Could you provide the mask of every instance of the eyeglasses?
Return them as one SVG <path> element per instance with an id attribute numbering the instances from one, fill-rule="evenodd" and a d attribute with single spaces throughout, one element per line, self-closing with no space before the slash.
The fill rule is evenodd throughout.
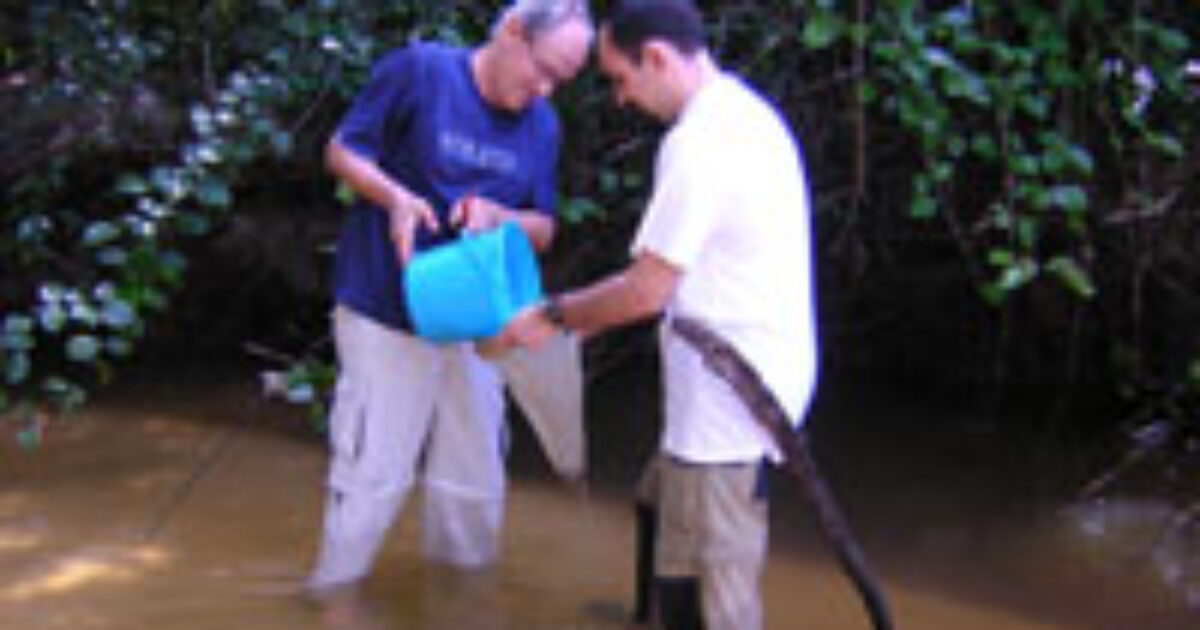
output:
<path id="1" fill-rule="evenodd" d="M 528 61 L 539 79 L 543 80 L 554 86 L 564 82 L 565 78 L 561 75 L 555 65 L 539 54 L 532 37 L 527 36 L 523 38 Z"/>

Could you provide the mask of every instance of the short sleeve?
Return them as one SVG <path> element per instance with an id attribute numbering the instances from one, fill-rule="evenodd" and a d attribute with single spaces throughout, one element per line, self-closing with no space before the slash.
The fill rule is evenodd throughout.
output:
<path id="1" fill-rule="evenodd" d="M 413 48 L 396 50 L 387 55 L 374 66 L 367 84 L 359 93 L 338 127 L 338 140 L 365 158 L 377 161 L 383 155 L 387 140 L 410 122 L 416 107 L 416 95 L 419 86 L 418 65 L 418 54 Z"/>
<path id="2" fill-rule="evenodd" d="M 652 195 L 632 246 L 632 253 L 635 257 L 643 251 L 649 251 L 685 271 L 698 259 L 711 235 L 719 218 L 723 195 L 721 191 L 724 178 L 712 165 L 707 152 L 688 147 L 687 138 L 680 137 L 665 145 L 656 165 L 656 179 Z"/>

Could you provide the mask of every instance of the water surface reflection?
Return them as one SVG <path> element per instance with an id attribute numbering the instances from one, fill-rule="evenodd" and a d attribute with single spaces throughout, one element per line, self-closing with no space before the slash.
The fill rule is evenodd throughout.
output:
<path id="1" fill-rule="evenodd" d="M 307 434 L 301 412 L 258 401 L 246 378 L 228 382 L 138 386 L 108 397 L 75 420 L 54 426 L 42 451 L 26 454 L 10 443 L 0 444 L 0 630 L 171 628 L 175 630 L 318 630 L 331 621 L 294 595 L 316 543 L 324 460 L 320 441 Z M 931 452 L 917 443 L 901 445 L 882 433 L 846 431 L 830 437 L 821 452 L 840 491 L 888 588 L 901 628 L 928 630 L 1182 630 L 1200 627 L 1175 595 L 1131 567 L 1105 565 L 1060 512 L 1025 510 L 1016 493 L 965 464 L 953 479 L 944 474 L 956 455 L 937 463 L 913 458 Z M 483 575 L 456 574 L 425 565 L 418 559 L 415 510 L 406 510 L 363 596 L 372 628 L 447 630 L 598 630 L 621 627 L 631 591 L 632 531 L 625 497 L 648 441 L 628 439 L 644 420 L 604 412 L 593 423 L 601 483 L 586 499 L 551 480 L 519 430 L 504 559 L 495 570 Z M 859 604 L 816 537 L 790 480 L 777 480 L 776 540 L 765 584 L 769 627 L 838 630 L 867 627 Z M 627 401 L 646 392 L 605 390 L 602 382 L 596 396 Z"/>

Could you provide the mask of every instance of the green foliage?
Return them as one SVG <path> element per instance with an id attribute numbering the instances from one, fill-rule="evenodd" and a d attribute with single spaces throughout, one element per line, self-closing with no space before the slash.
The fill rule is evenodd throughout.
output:
<path id="1" fill-rule="evenodd" d="M 874 9 L 866 40 L 874 69 L 866 84 L 881 111 L 893 117 L 909 132 L 923 166 L 913 176 L 911 217 L 925 221 L 940 216 L 956 221 L 964 204 L 988 210 L 968 219 L 982 228 L 968 236 L 963 250 L 1001 251 L 987 260 L 995 270 L 982 289 L 995 302 L 1045 276 L 1055 279 L 1077 296 L 1088 299 L 1096 293 L 1086 250 L 1097 219 L 1092 197 L 1097 191 L 1097 153 L 1118 152 L 1117 162 L 1128 160 L 1123 154 L 1148 153 L 1167 160 L 1180 158 L 1197 125 L 1195 98 L 1181 86 L 1188 41 L 1178 30 L 1135 11 L 1132 20 L 1123 20 L 1087 1 L 1045 5 L 1022 2 L 1009 12 L 1000 1 L 984 1 L 936 10 L 915 2 L 884 3 Z M 809 23 L 818 31 L 848 35 L 837 9 L 809 3 L 814 13 Z M 1150 93 L 1136 91 L 1134 72 L 1150 73 L 1157 87 Z M 805 38 L 814 47 L 830 46 L 834 38 L 826 35 Z M 1161 111 L 1161 116 L 1147 116 L 1150 109 Z M 980 188 L 980 180 L 996 183 Z"/>
<path id="2" fill-rule="evenodd" d="M 316 117 L 319 106 L 347 99 L 381 49 L 406 37 L 474 35 L 487 26 L 452 3 L 231 2 L 169 3 L 130 0 L 111 3 L 35 3 L 23 13 L 30 37 L 23 47 L 4 44 L 5 67 L 45 79 L 24 95 L 29 104 L 117 103 L 122 94 L 147 90 L 169 95 L 180 111 L 179 144 L 146 160 L 125 158 L 99 167 L 92 161 L 106 152 L 104 143 L 82 143 L 43 169 L 24 174 L 4 196 L 0 258 L 19 301 L 2 302 L 0 413 L 16 411 L 28 421 L 45 403 L 65 410 L 83 403 L 89 383 L 109 379 L 116 361 L 130 356 L 154 319 L 163 316 L 186 276 L 188 242 L 208 235 L 235 208 L 237 190 L 262 162 L 294 159 L 296 136 Z M 326 381 L 312 368 L 294 376 L 323 387 Z"/>
<path id="3" fill-rule="evenodd" d="M 306 406 L 310 424 L 321 433 L 327 430 L 328 403 L 336 380 L 336 367 L 324 357 L 310 357 L 292 362 L 285 375 L 285 398 L 289 403 Z"/>
<path id="4" fill-rule="evenodd" d="M 1176 234 L 1151 233 L 1142 217 L 1158 217 L 1188 201 L 1186 161 L 1194 158 L 1200 109 L 1180 70 L 1197 55 L 1195 9 L 1164 2 L 1115 7 L 1091 0 L 1050 3 L 770 0 L 751 3 L 703 2 L 717 55 L 766 90 L 801 132 L 817 188 L 818 222 L 845 237 L 914 233 L 956 253 L 970 283 L 999 313 L 1043 285 L 1085 305 L 1141 313 L 1139 289 L 1121 284 L 1164 260 Z M 80 141 L 11 180 L 0 197 L 0 411 L 30 416 L 47 403 L 73 406 L 137 349 L 188 277 L 190 245 L 213 234 L 238 208 L 239 195 L 269 168 L 308 168 L 320 178 L 317 152 L 334 120 L 384 49 L 416 37 L 471 43 L 484 38 L 498 2 L 344 2 L 339 0 L 178 2 L 124 0 L 91 3 L 41 2 L 1 12 L 0 71 L 22 89 L 21 113 L 96 106 L 102 114 Z M 567 266 L 588 274 L 624 259 L 626 234 L 649 187 L 654 134 L 611 111 L 607 86 L 590 71 L 557 97 L 565 122 L 563 209 L 567 235 L 576 228 L 594 245 L 580 250 L 606 259 Z M 112 119 L 149 96 L 168 125 L 167 142 L 143 146 L 122 137 Z M 311 365 L 293 376 L 300 398 L 304 383 L 329 386 Z M 864 181 L 848 193 L 836 189 L 856 168 Z M 1137 334 L 1126 343 L 1141 353 Z"/>

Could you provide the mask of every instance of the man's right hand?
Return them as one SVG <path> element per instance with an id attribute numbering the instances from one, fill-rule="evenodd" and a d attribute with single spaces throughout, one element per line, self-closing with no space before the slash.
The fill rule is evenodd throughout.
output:
<path id="1" fill-rule="evenodd" d="M 390 205 L 387 210 L 390 223 L 390 236 L 396 248 L 398 257 L 402 265 L 407 264 L 413 252 L 418 226 L 423 226 L 432 232 L 437 232 L 439 228 L 439 223 L 431 206 L 421 197 L 405 193 L 397 202 Z"/>
<path id="2" fill-rule="evenodd" d="M 507 323 L 504 328 L 492 341 L 493 345 L 501 347 L 521 347 L 536 350 L 544 344 L 554 335 L 562 332 L 559 326 L 547 319 L 544 312 L 544 303 L 539 303 L 526 308 L 518 313 Z"/>

